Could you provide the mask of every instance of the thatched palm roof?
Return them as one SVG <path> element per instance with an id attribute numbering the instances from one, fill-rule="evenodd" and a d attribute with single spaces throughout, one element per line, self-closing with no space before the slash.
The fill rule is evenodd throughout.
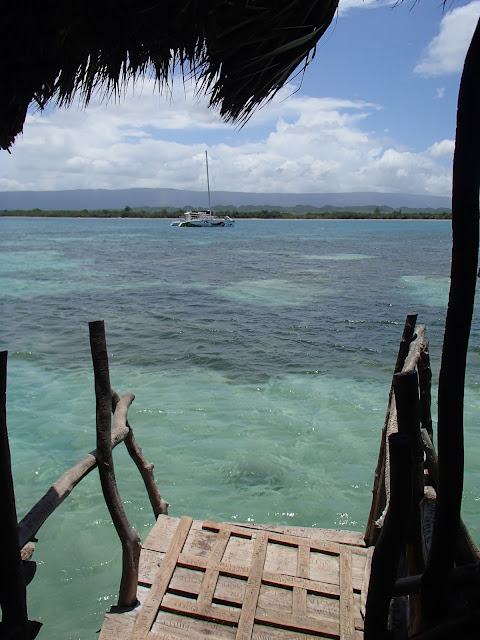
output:
<path id="1" fill-rule="evenodd" d="M 3 34 L 0 43 L 0 148 L 8 149 L 22 130 L 28 107 L 35 103 L 42 108 L 50 102 L 67 107 L 77 95 L 87 105 L 93 93 L 98 91 L 106 97 L 118 98 L 128 80 L 153 73 L 161 89 L 171 82 L 175 67 L 196 78 L 198 90 L 209 95 L 210 105 L 219 107 L 223 118 L 236 122 L 243 122 L 259 104 L 269 99 L 281 88 L 296 69 L 306 64 L 314 52 L 316 43 L 329 25 L 336 11 L 339 0 L 85 0 L 81 3 L 56 0 L 32 3 L 19 0 L 4 4 L 2 11 Z"/>

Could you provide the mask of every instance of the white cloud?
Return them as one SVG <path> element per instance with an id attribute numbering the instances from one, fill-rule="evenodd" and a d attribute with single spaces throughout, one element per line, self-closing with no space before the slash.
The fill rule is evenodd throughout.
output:
<path id="1" fill-rule="evenodd" d="M 433 157 L 447 157 L 453 158 L 453 156 L 455 145 L 455 141 L 446 139 L 439 142 L 435 142 L 427 151 Z"/>
<path id="2" fill-rule="evenodd" d="M 351 9 L 359 9 L 378 8 L 381 6 L 391 6 L 397 3 L 397 0 L 340 0 L 338 10 L 340 15 L 344 14 Z"/>
<path id="3" fill-rule="evenodd" d="M 422 59 L 416 66 L 414 70 L 418 74 L 426 76 L 439 76 L 459 72 L 462 68 L 467 50 L 480 14 L 480 0 L 475 0 L 469 4 L 452 10 L 445 15 L 441 21 L 439 33 L 428 45 Z"/>
<path id="4" fill-rule="evenodd" d="M 451 170 L 442 164 L 443 156 L 451 152 L 451 141 L 439 142 L 423 152 L 412 153 L 369 132 L 369 124 L 379 107 L 363 101 L 328 98 L 315 98 L 292 93 L 292 87 L 285 87 L 273 102 L 255 114 L 249 124 L 240 132 L 220 120 L 218 114 L 207 109 L 206 99 L 192 100 L 193 87 L 180 85 L 171 105 L 153 94 L 153 88 L 147 82 L 141 94 L 128 93 L 123 103 L 105 107 L 94 103 L 85 111 L 76 108 L 29 115 L 25 127 L 25 135 L 13 146 L 12 155 L 0 154 L 0 190 L 58 190 L 62 189 L 156 187 L 204 190 L 204 149 L 209 148 L 211 190 L 285 192 L 386 191 L 445 195 L 450 192 Z"/>
<path id="5" fill-rule="evenodd" d="M 445 95 L 446 91 L 446 88 L 444 87 L 440 87 L 436 89 L 436 92 L 435 99 L 443 99 Z"/>

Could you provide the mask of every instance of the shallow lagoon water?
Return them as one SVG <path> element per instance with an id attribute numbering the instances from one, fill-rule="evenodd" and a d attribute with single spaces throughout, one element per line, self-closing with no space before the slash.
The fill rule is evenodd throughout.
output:
<path id="1" fill-rule="evenodd" d="M 19 518 L 61 474 L 95 446 L 95 403 L 87 322 L 100 318 L 105 319 L 113 387 L 120 393 L 130 391 L 137 395 L 128 416 L 147 459 L 155 464 L 156 477 L 163 496 L 171 503 L 170 514 L 176 516 L 363 530 L 368 516 L 372 481 L 393 367 L 406 313 L 418 310 L 420 323 L 427 324 L 434 378 L 438 375 L 448 284 L 451 233 L 449 221 L 238 221 L 233 229 L 177 229 L 164 220 L 2 219 L 0 252 L 1 348 L 8 349 L 8 421 Z M 96 471 L 88 476 L 41 529 L 35 557 L 40 566 L 29 590 L 29 615 L 45 624 L 39 638 L 93 640 L 106 610 L 116 601 L 120 572 L 120 546 L 102 497 Z M 475 538 L 480 541 L 479 503 L 480 455 L 479 417 L 480 334 L 477 314 L 472 328 L 466 394 L 466 467 L 463 515 Z M 121 444 L 115 451 L 115 463 L 121 494 L 131 521 L 144 539 L 154 520 L 139 474 Z"/>

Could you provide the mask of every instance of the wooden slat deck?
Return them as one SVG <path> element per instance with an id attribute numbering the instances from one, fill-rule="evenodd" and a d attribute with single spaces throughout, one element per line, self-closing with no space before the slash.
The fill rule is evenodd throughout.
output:
<path id="1" fill-rule="evenodd" d="M 363 638 L 363 620 L 360 610 L 368 556 L 362 533 L 317 529 L 193 521 L 190 517 L 177 518 L 161 515 L 143 544 L 140 561 L 138 596 L 141 605 L 132 611 L 124 613 L 107 613 L 99 640 L 199 640 L 205 638 L 212 640 L 305 640 L 322 637 L 350 640 Z"/>

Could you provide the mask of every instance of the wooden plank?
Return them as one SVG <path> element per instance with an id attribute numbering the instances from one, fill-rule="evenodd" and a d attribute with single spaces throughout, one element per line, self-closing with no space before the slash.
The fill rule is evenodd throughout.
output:
<path id="1" fill-rule="evenodd" d="M 115 614 L 106 613 L 100 632 L 99 640 L 127 640 L 130 638 L 130 634 L 134 624 L 134 620 Z"/>
<path id="2" fill-rule="evenodd" d="M 335 620 L 339 620 L 339 597 L 335 598 L 322 596 L 320 595 L 307 592 L 306 615 L 311 618 L 319 617 L 323 618 L 327 618 Z"/>
<path id="3" fill-rule="evenodd" d="M 206 640 L 223 640 L 235 637 L 225 634 L 232 631 L 234 635 L 235 630 L 224 625 L 217 624 L 213 630 L 209 628 L 204 632 L 198 627 L 188 629 L 176 628 L 169 630 L 163 630 L 155 625 L 155 627 L 149 635 L 149 640 Z M 288 640 L 319 640 L 318 635 L 305 634 L 289 630 L 255 623 L 252 634 L 252 640 Z M 190 619 L 190 622 L 194 622 L 200 625 L 207 624 L 200 620 L 196 620 Z M 355 640 L 362 640 L 361 635 Z"/>
<path id="4" fill-rule="evenodd" d="M 354 640 L 355 632 L 352 570 L 352 556 L 351 551 L 348 547 L 344 547 L 340 556 L 339 570 L 340 576 L 340 609 L 339 613 L 340 623 L 340 640 Z"/>
<path id="5" fill-rule="evenodd" d="M 294 546 L 307 545 L 314 551 L 329 553 L 333 555 L 339 555 L 342 547 L 340 544 L 325 540 L 306 540 L 299 537 L 286 534 L 268 531 L 269 543 L 278 543 L 287 546 Z M 203 528 L 216 530 L 227 529 L 233 534 L 240 537 L 251 538 L 255 531 L 248 527 L 223 523 L 217 523 L 210 521 L 203 522 Z M 256 529 L 259 531 L 266 531 L 263 529 Z"/>
<path id="6" fill-rule="evenodd" d="M 207 638 L 210 640 L 234 640 L 235 636 L 236 628 L 232 626 L 192 617 L 189 617 L 161 609 L 156 619 L 147 640 L 204 640 Z"/>
<path id="7" fill-rule="evenodd" d="M 217 588 L 214 595 L 214 602 L 222 602 L 235 604 L 241 606 L 244 599 L 246 584 L 246 580 L 220 575 L 217 584 Z"/>
<path id="8" fill-rule="evenodd" d="M 292 597 L 292 614 L 298 616 L 302 616 L 306 615 L 307 603 L 307 591 L 304 589 L 298 587 L 294 587 Z"/>
<path id="9" fill-rule="evenodd" d="M 162 609 L 165 610 L 192 616 L 210 619 L 214 621 L 221 621 L 230 624 L 236 624 L 240 616 L 240 609 L 231 607 L 214 605 L 208 605 L 204 604 L 200 609 L 194 600 L 166 594 L 162 601 Z"/>
<path id="10" fill-rule="evenodd" d="M 178 566 L 178 562 L 177 565 L 170 581 L 169 587 L 169 591 L 181 593 L 188 597 L 197 597 L 200 591 L 205 572 L 182 567 Z"/>
<path id="11" fill-rule="evenodd" d="M 226 530 L 230 531 L 230 533 L 234 533 L 240 537 L 251 538 L 255 535 L 255 531 L 249 527 L 245 527 L 233 524 L 224 523 L 220 523 L 212 521 L 207 520 L 203 522 L 202 529 L 210 529 L 215 531 Z"/>
<path id="12" fill-rule="evenodd" d="M 293 608 L 293 595 L 296 589 L 288 589 L 264 584 L 262 579 L 258 600 L 258 606 L 267 610 L 273 609 L 273 610 L 290 612 Z M 303 590 L 298 587 L 299 592 Z"/>
<path id="13" fill-rule="evenodd" d="M 360 594 L 354 592 L 353 595 L 354 611 L 355 629 L 358 630 L 358 629 L 363 630 L 364 626 L 363 617 L 360 610 Z"/>
<path id="14" fill-rule="evenodd" d="M 338 584 L 333 584 L 309 579 L 305 579 L 294 576 L 290 576 L 277 573 L 273 573 L 264 571 L 262 582 L 266 584 L 270 584 L 278 586 L 283 586 L 287 588 L 292 588 L 297 587 L 306 589 L 310 592 L 316 593 L 320 595 L 325 595 L 333 597 L 339 597 L 340 593 Z"/>
<path id="15" fill-rule="evenodd" d="M 375 548 L 373 546 L 368 549 L 369 553 L 365 564 L 363 581 L 361 589 L 361 601 L 360 608 L 362 617 L 365 617 L 365 611 L 369 585 L 370 579 L 371 566 L 373 553 Z"/>
<path id="16" fill-rule="evenodd" d="M 255 623 L 252 635 L 252 640 L 279 640 L 279 638 L 282 640 L 319 640 L 318 635 L 305 634 L 301 634 L 297 631 L 293 631 L 285 629 L 278 630 L 278 628 Z"/>
<path id="17" fill-rule="evenodd" d="M 298 548 L 290 546 L 286 546 L 275 544 L 269 544 L 268 547 L 264 567 L 264 571 L 292 576 L 296 576 L 298 568 Z"/>
<path id="18" fill-rule="evenodd" d="M 298 547 L 297 570 L 297 576 L 304 578 L 309 578 L 310 572 L 310 547 L 305 545 L 301 545 Z"/>
<path id="19" fill-rule="evenodd" d="M 165 553 L 175 533 L 180 519 L 165 515 L 160 515 L 150 531 L 146 539 L 143 543 L 143 548 Z"/>
<path id="20" fill-rule="evenodd" d="M 347 544 L 361 548 L 365 548 L 364 534 L 359 532 L 343 530 L 325 529 L 310 527 L 302 527 L 278 525 L 267 525 L 252 523 L 227 523 L 246 528 L 261 530 L 265 530 L 270 532 L 283 533 L 289 535 L 321 541 L 328 541 L 340 544 Z"/>
<path id="21" fill-rule="evenodd" d="M 197 600 L 198 606 L 201 609 L 212 604 L 212 602 L 219 575 L 219 571 L 218 566 L 223 556 L 231 533 L 227 530 L 220 530 L 218 534 L 212 551 L 207 561 L 207 567 Z"/>
<path id="22" fill-rule="evenodd" d="M 236 640 L 250 640 L 253 628 L 260 589 L 269 536 L 268 532 L 258 531 L 256 535 L 255 544 L 251 566 L 247 583 L 243 605 L 237 629 Z"/>
<path id="23" fill-rule="evenodd" d="M 110 612 L 106 614 L 101 628 L 98 640 L 129 640 L 131 631 L 133 627 L 135 620 L 141 605 L 145 600 L 149 592 L 148 588 L 139 585 L 137 592 L 137 597 L 140 603 L 139 607 L 120 613 L 114 613 Z"/>
<path id="24" fill-rule="evenodd" d="M 145 602 L 141 608 L 136 619 L 134 627 L 131 634 L 131 640 L 145 640 L 152 626 L 165 593 L 175 568 L 177 560 L 188 536 L 193 520 L 191 517 L 182 516 L 178 524 L 175 534 L 170 543 L 166 554 L 162 562 Z"/>
<path id="25" fill-rule="evenodd" d="M 278 627 L 264 625 L 257 623 L 255 623 L 252 634 L 252 640 L 319 640 L 318 634 L 302 633 L 296 630 L 292 630 L 284 628 L 279 629 Z M 325 635 L 320 637 L 325 638 Z"/>
<path id="26" fill-rule="evenodd" d="M 316 553 L 312 550 L 310 557 L 310 578 L 314 580 L 339 585 L 339 557 L 328 555 L 321 553 Z"/>
<path id="27" fill-rule="evenodd" d="M 360 593 L 362 588 L 364 577 L 365 567 L 368 557 L 368 553 L 367 553 L 361 555 L 357 554 L 354 548 L 350 547 L 352 553 L 352 573 L 353 585 L 354 591 Z M 368 552 L 367 548 L 365 551 Z"/>
<path id="28" fill-rule="evenodd" d="M 338 620 L 326 618 L 313 618 L 270 610 L 265 610 L 258 606 L 255 618 L 256 622 L 273 625 L 280 628 L 294 629 L 300 632 L 320 634 L 335 636 L 339 636 L 340 626 Z"/>
<path id="29" fill-rule="evenodd" d="M 165 554 L 147 549 L 142 549 L 140 556 L 139 575 L 138 580 L 139 584 L 151 585 L 157 573 Z"/>
<path id="30" fill-rule="evenodd" d="M 216 532 L 204 530 L 200 528 L 201 529 L 192 529 L 184 548 L 184 552 L 193 555 L 207 558 L 211 553 L 217 538 L 217 534 Z"/>
<path id="31" fill-rule="evenodd" d="M 262 581 L 269 584 L 286 587 L 287 588 L 300 587 L 316 593 L 339 597 L 338 574 L 338 565 L 336 572 L 337 577 L 336 582 L 324 582 L 312 579 L 305 579 L 294 576 L 271 571 L 264 570 Z M 249 568 L 244 566 L 234 565 L 230 563 L 221 562 L 218 566 L 220 573 L 229 576 L 241 578 L 248 578 L 249 572 Z M 207 569 L 207 559 L 188 556 L 181 553 L 178 560 L 178 565 L 185 567 L 190 567 L 198 569 Z"/>
<path id="32" fill-rule="evenodd" d="M 230 563 L 246 567 L 250 566 L 253 555 L 255 542 L 254 539 L 247 539 L 238 537 L 234 535 L 231 535 L 224 554 L 223 561 L 225 563 Z"/>

